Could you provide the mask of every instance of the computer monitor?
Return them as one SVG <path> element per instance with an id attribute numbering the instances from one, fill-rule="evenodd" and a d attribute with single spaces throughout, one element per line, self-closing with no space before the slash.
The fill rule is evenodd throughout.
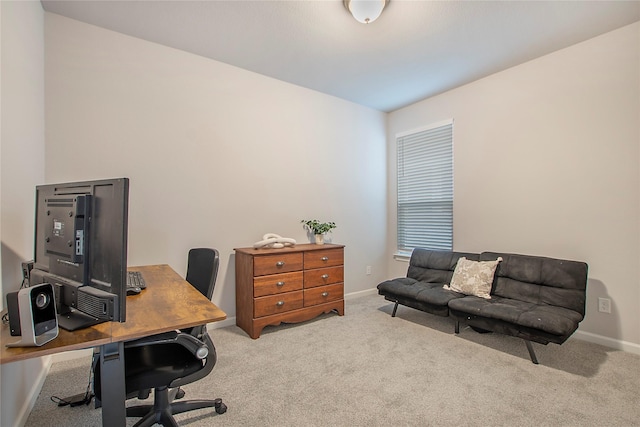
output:
<path id="1" fill-rule="evenodd" d="M 102 180 L 36 186 L 36 202 L 34 267 L 30 274 L 30 284 L 49 283 L 54 285 L 59 326 L 68 330 L 78 329 L 106 321 L 124 322 L 126 318 L 126 290 L 129 178 L 118 178 Z"/>

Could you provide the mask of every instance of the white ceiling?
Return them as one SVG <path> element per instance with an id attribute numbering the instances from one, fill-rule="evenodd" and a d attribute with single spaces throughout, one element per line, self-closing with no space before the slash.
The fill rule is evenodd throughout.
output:
<path id="1" fill-rule="evenodd" d="M 640 1 L 460 1 L 392 0 L 379 19 L 368 25 L 360 24 L 348 14 L 341 0 L 255 1 L 186 1 L 66 1 L 42 0 L 45 10 L 101 27 L 196 54 L 351 101 L 382 111 L 388 112 L 557 50 L 640 20 Z"/>

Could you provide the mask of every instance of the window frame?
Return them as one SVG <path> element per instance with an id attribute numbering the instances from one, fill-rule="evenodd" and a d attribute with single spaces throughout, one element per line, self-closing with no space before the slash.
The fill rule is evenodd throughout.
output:
<path id="1" fill-rule="evenodd" d="M 409 258 L 415 247 L 422 247 L 439 250 L 453 250 L 454 160 L 453 156 L 454 122 L 453 118 L 430 124 L 426 126 L 396 134 L 396 233 L 396 258 Z M 406 170 L 407 163 L 403 154 L 406 150 L 406 144 L 414 144 L 413 148 L 418 147 L 419 154 L 427 155 L 430 150 L 440 150 L 442 153 L 431 153 L 437 155 L 432 166 L 437 166 L 442 169 L 442 173 L 430 174 L 421 172 L 419 177 L 410 182 L 401 182 L 401 173 Z M 407 239 L 406 234 L 406 229 L 410 225 L 416 225 L 443 232 L 439 238 L 411 246 L 426 236 L 417 234 Z M 424 221 L 412 219 L 408 219 L 407 206 L 401 206 L 411 204 L 426 204 L 432 207 L 432 215 Z M 417 182 L 424 179 L 428 176 L 437 180 L 441 185 L 431 184 L 431 187 L 438 189 L 436 193 L 429 192 L 429 184 Z M 420 188 L 415 197 L 408 196 L 406 185 L 419 184 Z M 430 138 L 435 145 L 428 147 L 419 147 L 419 143 L 428 143 Z M 443 138 L 436 134 L 443 131 L 449 134 Z M 409 138 L 417 139 L 412 142 L 406 140 Z M 441 210 L 434 209 L 439 205 Z M 424 200 L 426 195 L 430 200 Z M 413 162 L 414 166 L 420 162 Z M 427 224 L 430 219 L 431 225 Z M 400 211 L 404 209 L 405 213 Z"/>

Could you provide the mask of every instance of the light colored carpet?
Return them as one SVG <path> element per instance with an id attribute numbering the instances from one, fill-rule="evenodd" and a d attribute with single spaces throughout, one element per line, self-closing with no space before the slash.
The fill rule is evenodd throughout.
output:
<path id="1" fill-rule="evenodd" d="M 218 415 L 210 408 L 176 416 L 181 426 L 370 426 L 387 425 L 410 426 L 640 426 L 640 356 L 573 339 L 560 346 L 533 344 L 541 365 L 531 363 L 523 340 L 496 334 L 479 334 L 466 327 L 455 336 L 452 319 L 434 316 L 401 306 L 395 319 L 390 317 L 393 305 L 376 294 L 346 300 L 345 317 L 329 314 L 302 324 L 267 327 L 259 339 L 253 340 L 235 326 L 210 331 L 219 355 L 218 364 L 207 378 L 184 387 L 186 398 L 222 398 L 229 408 L 226 414 Z M 53 395 L 63 397 L 83 392 L 88 382 L 91 360 L 83 359 L 54 363 L 26 425 L 30 427 L 45 426 L 100 426 L 101 410 L 88 406 L 60 408 L 49 399 Z"/>

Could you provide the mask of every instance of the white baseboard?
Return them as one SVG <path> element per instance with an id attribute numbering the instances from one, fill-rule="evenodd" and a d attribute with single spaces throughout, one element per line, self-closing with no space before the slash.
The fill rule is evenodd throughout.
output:
<path id="1" fill-rule="evenodd" d="M 229 326 L 232 326 L 236 324 L 236 317 L 234 316 L 221 321 L 208 324 L 208 330 L 212 330 Z M 358 297 L 375 294 L 377 293 L 377 288 L 372 288 L 366 290 L 349 293 L 344 296 L 345 300 L 347 300 Z"/>
<path id="2" fill-rule="evenodd" d="M 367 295 L 370 295 L 377 294 L 377 288 L 371 288 L 366 290 L 353 292 L 344 295 L 346 300 L 350 299 Z"/>
<path id="3" fill-rule="evenodd" d="M 15 421 L 15 426 L 24 426 L 35 404 L 46 379 L 50 369 L 52 356 L 44 356 L 42 359 L 42 369 L 39 373 L 36 380 L 29 386 L 31 386 L 25 396 L 22 407 L 18 410 Z"/>
<path id="4" fill-rule="evenodd" d="M 207 324 L 207 329 L 210 330 L 217 329 L 229 326 L 232 326 L 236 324 L 236 318 L 235 316 L 233 317 L 228 317 L 228 318 L 224 320 L 211 323 Z"/>
<path id="5" fill-rule="evenodd" d="M 615 349 L 623 351 L 640 355 L 640 344 L 633 343 L 603 336 L 587 332 L 577 330 L 573 336 L 577 339 L 601 345 Z"/>
<path id="6" fill-rule="evenodd" d="M 52 355 L 52 363 L 55 363 L 68 360 L 72 360 L 87 357 L 87 358 L 91 357 L 93 353 L 93 348 L 78 350 L 73 351 L 69 351 Z"/>

